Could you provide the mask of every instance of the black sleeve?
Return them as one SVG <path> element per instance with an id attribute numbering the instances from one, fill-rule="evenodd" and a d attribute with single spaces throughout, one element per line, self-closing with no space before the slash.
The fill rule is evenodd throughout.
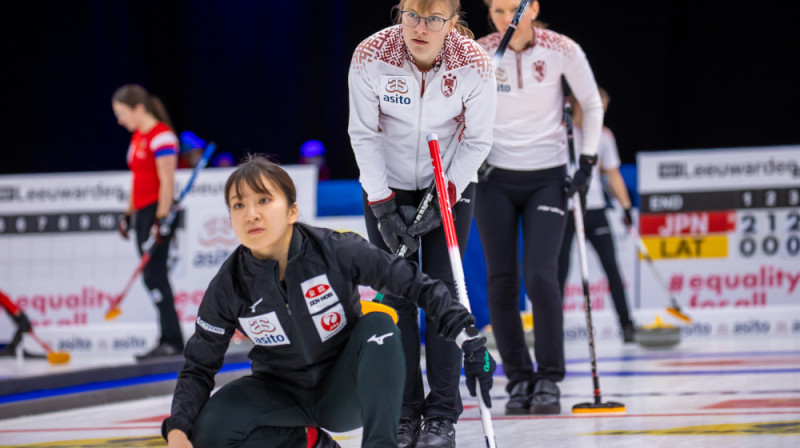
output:
<path id="1" fill-rule="evenodd" d="M 426 314 L 436 321 L 441 335 L 452 341 L 464 327 L 474 324 L 475 320 L 468 310 L 455 299 L 442 281 L 431 278 L 403 258 L 383 251 L 356 234 L 349 232 L 332 235 L 332 239 L 337 260 L 343 272 L 350 272 L 355 283 L 369 286 L 378 291 L 385 290 L 399 296 L 406 298 L 425 310 Z"/>
<path id="2" fill-rule="evenodd" d="M 227 305 L 232 297 L 232 288 L 222 288 L 220 278 L 215 278 L 206 291 L 198 311 L 198 316 L 195 326 L 195 332 L 188 341 L 184 350 L 185 362 L 178 376 L 173 398 L 170 416 L 162 423 L 162 436 L 166 439 L 170 430 L 179 429 L 191 437 L 191 430 L 194 422 L 207 401 L 214 386 L 214 377 L 223 364 L 225 352 L 236 329 L 236 317 Z"/>

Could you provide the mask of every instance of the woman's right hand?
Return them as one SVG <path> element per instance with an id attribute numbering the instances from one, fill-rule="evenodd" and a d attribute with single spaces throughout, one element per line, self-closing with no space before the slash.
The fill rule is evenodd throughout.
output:
<path id="1" fill-rule="evenodd" d="M 397 253 L 401 244 L 405 244 L 408 250 L 405 255 L 408 256 L 416 251 L 419 245 L 415 237 L 408 234 L 406 225 L 398 210 L 393 193 L 390 197 L 380 201 L 368 203 L 373 213 L 377 220 L 378 224 L 378 229 L 385 243 L 392 253 Z"/>
<path id="2" fill-rule="evenodd" d="M 168 434 L 168 448 L 193 448 L 193 446 L 184 432 L 178 429 L 172 429 Z"/>

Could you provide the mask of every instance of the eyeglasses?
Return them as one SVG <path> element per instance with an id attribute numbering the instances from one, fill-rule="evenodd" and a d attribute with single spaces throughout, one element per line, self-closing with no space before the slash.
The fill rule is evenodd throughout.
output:
<path id="1" fill-rule="evenodd" d="M 417 26 L 423 18 L 427 29 L 432 32 L 437 32 L 443 29 L 447 21 L 451 20 L 453 17 L 446 19 L 436 16 L 423 17 L 413 11 L 401 10 L 401 20 L 403 25 L 412 28 Z"/>

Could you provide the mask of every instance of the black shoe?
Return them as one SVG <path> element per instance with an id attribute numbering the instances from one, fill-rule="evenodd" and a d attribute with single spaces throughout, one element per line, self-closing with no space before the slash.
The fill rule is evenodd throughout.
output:
<path id="1" fill-rule="evenodd" d="M 635 343 L 635 328 L 633 323 L 622 326 L 623 339 L 624 343 Z"/>
<path id="2" fill-rule="evenodd" d="M 442 417 L 435 416 L 424 419 L 415 448 L 455 448 L 455 429 L 453 423 L 448 419 Z"/>
<path id="3" fill-rule="evenodd" d="M 560 392 L 557 385 L 552 381 L 544 378 L 538 380 L 534 386 L 530 409 L 530 414 L 560 414 Z"/>
<path id="4" fill-rule="evenodd" d="M 509 399 L 505 406 L 505 411 L 506 415 L 524 415 L 528 414 L 531 403 L 531 384 L 529 380 L 524 380 L 517 383 L 511 388 Z"/>
<path id="5" fill-rule="evenodd" d="M 400 419 L 400 423 L 398 431 L 398 448 L 414 448 L 416 444 L 422 421 L 421 419 L 408 418 L 404 417 Z"/>
<path id="6" fill-rule="evenodd" d="M 144 361 L 151 360 L 156 358 L 172 356 L 182 356 L 182 350 L 170 344 L 165 343 L 161 343 L 150 351 L 142 355 L 136 355 L 136 359 L 139 361 Z"/>
<path id="7" fill-rule="evenodd" d="M 317 428 L 318 437 L 316 442 L 313 448 L 341 448 L 341 446 L 325 431 L 320 428 Z"/>

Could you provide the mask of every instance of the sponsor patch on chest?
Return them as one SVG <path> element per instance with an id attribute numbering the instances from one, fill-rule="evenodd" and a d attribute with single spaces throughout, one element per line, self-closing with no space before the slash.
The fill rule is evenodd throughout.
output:
<path id="1" fill-rule="evenodd" d="M 240 317 L 239 321 L 243 329 L 247 335 L 256 345 L 265 346 L 270 346 L 289 345 L 290 341 L 277 316 L 275 311 L 252 317 Z"/>
<path id="2" fill-rule="evenodd" d="M 347 322 L 343 306 L 341 304 L 337 304 L 336 306 L 325 312 L 312 316 L 316 327 L 321 339 L 323 342 L 329 339 L 342 330 L 345 326 Z"/>
<path id="3" fill-rule="evenodd" d="M 380 81 L 381 83 L 379 94 L 381 106 L 387 106 L 391 105 L 406 106 L 412 104 L 411 80 L 409 76 L 398 75 L 398 76 L 381 75 Z"/>
<path id="4" fill-rule="evenodd" d="M 307 280 L 301 283 L 301 287 L 305 301 L 310 314 L 314 314 L 340 301 L 332 287 L 326 273 Z"/>

